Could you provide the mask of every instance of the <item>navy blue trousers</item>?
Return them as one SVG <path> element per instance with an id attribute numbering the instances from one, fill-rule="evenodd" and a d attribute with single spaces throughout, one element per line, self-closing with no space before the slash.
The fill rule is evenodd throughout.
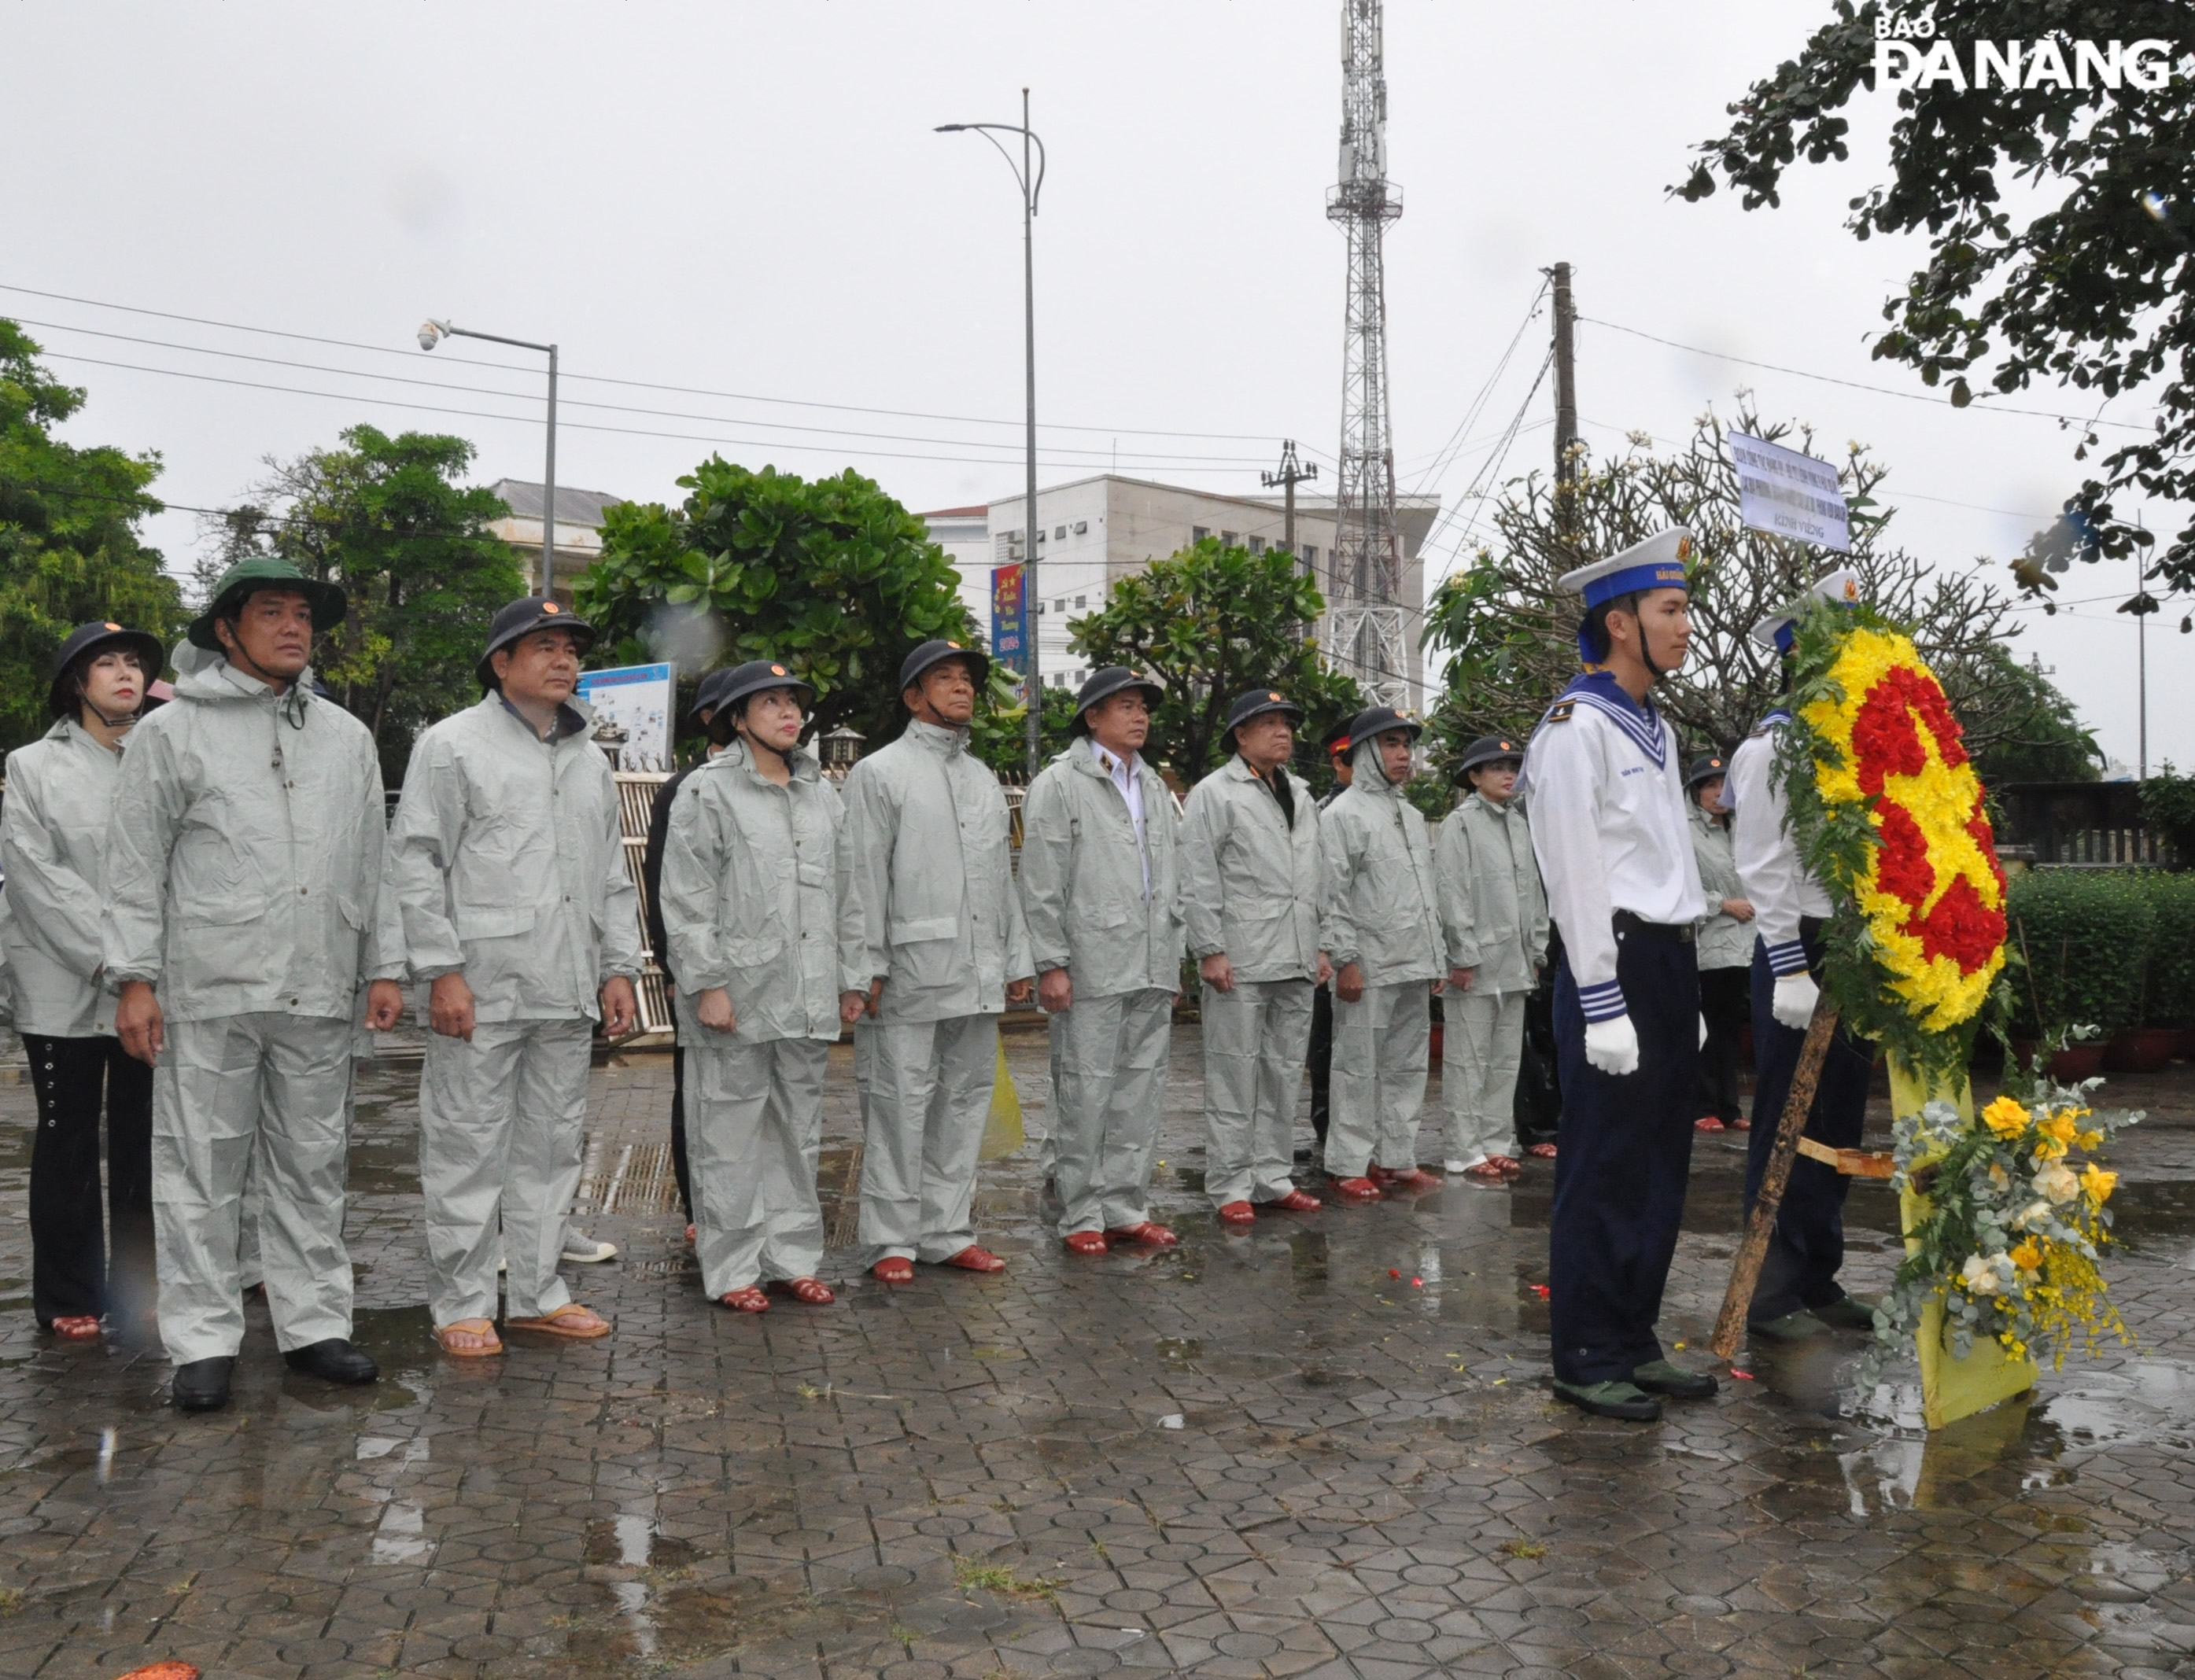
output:
<path id="1" fill-rule="evenodd" d="M 1838 1277 L 1844 1253 L 1842 1211 L 1850 1180 L 1832 1167 L 1802 1156 L 1795 1158 L 1749 1315 L 1754 1322 L 1765 1322 L 1800 1309 L 1835 1303 L 1845 1293 Z M 1748 1211 L 1757 1195 L 1803 1046 L 1805 1033 L 1776 1022 L 1771 1007 L 1775 979 L 1762 945 L 1757 939 L 1752 969 L 1752 1018 L 1757 1073 L 1745 1194 Z M 1849 1033 L 1841 1021 L 1828 1051 L 1804 1135 L 1832 1148 L 1857 1148 L 1861 1141 L 1874 1058 L 1872 1046 Z M 1808 961 L 1818 982 L 1821 973 L 1820 941 L 1801 929 Z"/>
<path id="2" fill-rule="evenodd" d="M 1558 1379 L 1580 1384 L 1627 1379 L 1638 1366 L 1663 1357 L 1654 1328 L 1679 1232 L 1689 1176 L 1698 1062 L 1699 985 L 1695 944 L 1659 941 L 1633 934 L 1619 937 L 1617 975 L 1640 1044 L 1640 1067 L 1630 1075 L 1614 1076 L 1591 1067 L 1584 1056 L 1584 1018 L 1566 958 L 1557 967 L 1553 1020 L 1563 1106 L 1550 1232 L 1550 1292 L 1553 1366 Z"/>

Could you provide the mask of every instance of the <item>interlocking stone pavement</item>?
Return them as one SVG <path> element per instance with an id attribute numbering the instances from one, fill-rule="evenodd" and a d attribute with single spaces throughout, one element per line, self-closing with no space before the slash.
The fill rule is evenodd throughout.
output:
<path id="1" fill-rule="evenodd" d="M 766 1676 L 900 1680 L 1083 1675 L 1409 1680 L 1420 1676 L 2195 1676 L 2195 1069 L 2113 1085 L 2152 1119 L 2126 1135 L 2117 1294 L 2140 1346 L 2046 1375 L 2034 1398 L 1926 1437 L 1909 1360 L 1864 1395 L 1852 1378 L 1858 1339 L 1789 1355 L 1756 1348 L 1720 1395 L 1645 1428 L 1587 1419 L 1554 1403 L 1544 1382 L 1546 1166 L 1507 1193 L 1454 1188 L 1409 1202 L 1270 1218 L 1224 1237 L 1198 1194 L 1200 1081 L 1195 1027 L 1178 1030 L 1155 1213 L 1183 1231 L 1179 1250 L 1074 1260 L 1049 1234 L 1034 1147 L 984 1171 L 978 1223 L 1012 1269 L 997 1279 L 925 1269 L 911 1287 L 877 1286 L 834 1251 L 838 1305 L 735 1315 L 704 1301 L 665 1189 L 666 1060 L 598 1069 L 579 1223 L 621 1246 L 617 1263 L 569 1269 L 579 1297 L 618 1320 L 603 1343 L 517 1346 L 500 1362 L 446 1361 L 429 1341 L 414 1157 L 416 1063 L 390 1058 L 362 1070 L 349 1215 L 362 1341 L 389 1373 L 375 1391 L 335 1391 L 285 1372 L 257 1304 L 230 1412 L 186 1418 L 165 1404 L 166 1362 L 142 1332 L 64 1349 L 37 1336 L 26 1299 L 29 1090 L 0 1086 L 0 1672 L 106 1677 L 162 1657 L 198 1662 L 210 1677 Z M 1735 1240 L 1742 1140 L 1702 1136 L 1664 1329 L 1699 1366 Z M 1895 1263 L 1889 1196 L 1864 1183 L 1852 1195 L 1852 1282 L 1881 1285 Z M 823 1181 L 842 1240 L 856 1119 L 844 1051 L 834 1062 Z M 1043 1122 L 1043 1039 L 1018 1033 L 1008 1050 L 1034 1128 Z"/>

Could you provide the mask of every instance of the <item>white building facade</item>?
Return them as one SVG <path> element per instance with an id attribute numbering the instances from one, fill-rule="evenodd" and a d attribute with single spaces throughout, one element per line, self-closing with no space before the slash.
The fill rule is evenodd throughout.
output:
<path id="1" fill-rule="evenodd" d="M 1089 674 L 1089 662 L 1068 647 L 1071 620 L 1100 608 L 1113 583 L 1207 537 L 1258 552 L 1283 546 L 1285 513 L 1279 497 L 1236 497 L 1104 474 L 1039 491 L 1031 622 L 1037 634 L 1040 676 L 1047 687 L 1074 688 Z M 959 572 L 961 597 L 988 643 L 993 634 L 993 572 L 1025 559 L 1024 495 L 1014 495 L 986 505 L 942 509 L 921 515 Z M 1404 546 L 1403 584 L 1410 654 L 1411 706 L 1422 711 L 1424 677 L 1414 626 L 1423 622 L 1424 568 L 1419 549 L 1438 513 L 1437 496 L 1404 498 L 1398 511 Z M 1330 499 L 1298 496 L 1293 533 L 1295 553 L 1331 600 L 1334 513 Z"/>

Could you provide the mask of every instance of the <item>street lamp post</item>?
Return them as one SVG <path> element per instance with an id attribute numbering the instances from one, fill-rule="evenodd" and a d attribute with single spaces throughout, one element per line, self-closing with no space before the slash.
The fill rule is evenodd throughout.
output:
<path id="1" fill-rule="evenodd" d="M 556 440 L 558 348 L 554 344 L 542 344 L 456 326 L 446 321 L 430 319 L 422 324 L 417 337 L 423 351 L 432 351 L 443 337 L 465 337 L 545 353 L 548 358 L 547 422 L 540 589 L 541 599 L 552 599 L 555 567 L 554 532 L 556 494 Z"/>
<path id="2" fill-rule="evenodd" d="M 1041 768 L 1040 595 L 1036 595 L 1038 524 L 1034 315 L 1033 223 L 1045 172 L 1045 148 L 1028 125 L 1030 89 L 1023 88 L 1023 124 L 1017 125 L 983 123 L 939 124 L 938 133 L 978 132 L 995 147 L 1013 170 L 1024 200 L 1026 424 L 1023 601 L 1029 624 L 1026 656 L 1028 774 L 1033 780 Z M 994 131 L 1021 135 L 1021 162 L 1016 166 L 1011 152 L 994 137 Z M 1027 613 L 1031 599 L 1035 599 L 1039 613 Z"/>

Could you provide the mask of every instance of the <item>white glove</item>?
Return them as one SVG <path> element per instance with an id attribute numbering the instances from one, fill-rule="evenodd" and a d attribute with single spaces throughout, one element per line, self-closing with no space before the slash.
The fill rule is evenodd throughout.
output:
<path id="1" fill-rule="evenodd" d="M 1703 1049 L 1709 1037 L 1709 1029 L 1702 1011 L 1698 1017 L 1698 1028 L 1697 1044 L 1700 1049 Z"/>
<path id="2" fill-rule="evenodd" d="M 1775 981 L 1771 1010 L 1777 1023 L 1795 1030 L 1804 1030 L 1809 1026 L 1819 994 L 1819 987 L 1808 973 L 1778 976 Z"/>
<path id="3" fill-rule="evenodd" d="M 1589 1065 L 1611 1075 L 1622 1076 L 1635 1073 L 1639 1064 L 1639 1047 L 1636 1029 L 1627 1014 L 1607 1020 L 1586 1023 L 1584 1051 Z"/>

